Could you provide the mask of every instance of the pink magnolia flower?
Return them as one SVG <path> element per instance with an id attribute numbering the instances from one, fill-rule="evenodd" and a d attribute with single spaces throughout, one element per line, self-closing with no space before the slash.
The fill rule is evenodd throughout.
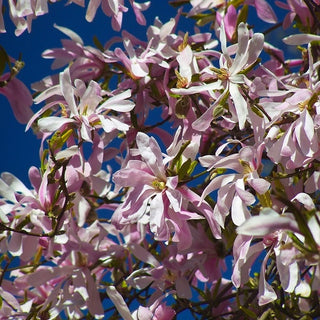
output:
<path id="1" fill-rule="evenodd" d="M 18 36 L 22 34 L 26 29 L 30 34 L 31 30 L 32 20 L 39 16 L 48 13 L 48 5 L 47 0 L 40 0 L 36 1 L 26 0 L 20 0 L 16 1 L 10 0 L 9 3 L 10 18 L 16 27 L 15 34 Z M 4 29 L 3 22 L 2 24 Z M 1 3 L 2 5 L 2 0 Z"/>
<path id="2" fill-rule="evenodd" d="M 192 9 L 189 11 L 188 16 L 192 16 L 216 8 L 217 15 L 219 15 L 227 8 L 228 11 L 231 6 L 226 0 L 191 0 L 190 3 L 192 5 Z M 243 2 L 252 6 L 256 9 L 258 17 L 262 20 L 268 23 L 276 23 L 277 19 L 275 14 L 272 8 L 269 3 L 265 0 L 247 0 Z"/>
<path id="3" fill-rule="evenodd" d="M 213 119 L 213 111 L 218 106 L 222 99 L 225 99 L 230 93 L 234 106 L 234 118 L 238 121 L 241 131 L 244 127 L 248 113 L 248 106 L 246 100 L 241 92 L 241 86 L 248 80 L 242 72 L 254 63 L 255 63 L 263 47 L 264 38 L 262 34 L 258 33 L 254 34 L 249 40 L 249 31 L 247 27 L 244 23 L 240 23 L 238 27 L 238 44 L 235 58 L 231 59 L 231 48 L 227 48 L 226 44 L 227 42 L 224 24 L 221 25 L 220 32 L 220 40 L 222 51 L 219 61 L 220 65 L 220 69 L 213 67 L 206 68 L 207 73 L 218 78 L 216 82 L 208 84 L 196 86 L 191 86 L 185 90 L 184 88 L 178 89 L 172 88 L 171 91 L 177 94 L 185 95 L 214 90 L 216 93 L 223 89 L 225 90 L 216 97 L 213 93 L 212 96 L 216 101 L 192 124 L 195 130 L 203 131 L 207 129 Z"/>
<path id="4" fill-rule="evenodd" d="M 21 261 L 28 262 L 33 258 L 39 246 L 41 234 L 46 234 L 52 230 L 50 219 L 45 215 L 46 211 L 37 198 L 36 192 L 34 190 L 30 190 L 18 179 L 10 173 L 5 172 L 1 174 L 0 185 L 0 194 L 1 198 L 0 209 L 1 214 L 0 217 L 2 223 L 11 229 L 5 230 L 4 229 L 0 237 L 1 248 L 4 252 L 8 251 L 15 257 L 20 257 Z M 21 232 L 11 232 L 10 230 L 14 230 L 22 224 Z M 31 234 L 40 235 L 35 237 Z"/>
<path id="5" fill-rule="evenodd" d="M 33 301 L 31 300 L 30 300 L 23 304 L 20 304 L 18 300 L 16 298 L 11 292 L 7 291 L 1 287 L 0 288 L 0 294 L 2 301 L 2 303 L 0 311 L 0 317 L 3 319 L 11 319 L 24 320 L 30 313 Z"/>
<path id="6" fill-rule="evenodd" d="M 114 181 L 118 187 L 131 187 L 126 195 L 122 204 L 118 207 L 113 216 L 113 222 L 118 226 L 143 220 L 150 225 L 150 229 L 158 240 L 168 240 L 171 233 L 175 234 L 173 240 L 178 241 L 182 247 L 190 245 L 190 232 L 188 226 L 187 220 L 192 219 L 200 219 L 203 217 L 196 212 L 201 212 L 208 221 L 213 234 L 216 238 L 220 238 L 220 231 L 216 221 L 214 219 L 211 208 L 206 202 L 200 203 L 200 197 L 186 187 L 178 185 L 179 181 L 178 176 L 167 176 L 166 168 L 165 166 L 169 159 L 163 158 L 161 150 L 155 139 L 139 131 L 136 138 L 138 150 L 134 153 L 141 156 L 141 160 L 129 160 L 125 168 L 121 169 L 113 175 Z M 198 210 L 193 210 L 189 208 L 189 203 L 199 205 Z"/>
<path id="7" fill-rule="evenodd" d="M 114 116 L 109 114 L 110 110 L 121 112 L 128 112 L 134 108 L 134 103 L 126 99 L 131 96 L 130 90 L 114 95 L 102 103 L 103 98 L 103 94 L 99 84 L 92 80 L 87 87 L 82 80 L 76 79 L 74 87 L 71 81 L 69 69 L 67 69 L 60 74 L 60 84 L 46 90 L 34 100 L 37 104 L 56 95 L 60 98 L 46 104 L 43 108 L 38 111 L 30 121 L 27 128 L 29 128 L 33 121 L 40 116 L 43 112 L 60 104 L 62 110 L 58 110 L 55 116 L 40 118 L 37 123 L 41 131 L 46 132 L 53 132 L 68 124 L 73 124 L 78 128 L 80 137 L 86 141 L 92 142 L 92 134 L 96 129 L 101 128 L 108 133 L 114 130 L 128 131 L 129 125 L 121 121 L 120 116 Z M 75 102 L 79 98 L 79 104 Z M 60 117 L 61 113 L 64 117 Z"/>
<path id="8" fill-rule="evenodd" d="M 174 18 L 171 18 L 168 22 L 162 23 L 157 17 L 154 22 L 153 25 L 149 26 L 147 31 L 148 45 L 151 51 L 156 53 L 156 54 L 164 59 L 168 59 L 177 55 L 177 51 L 173 47 L 177 38 L 178 38 L 174 31 L 177 25 L 180 13 L 178 11 L 178 15 Z"/>
<path id="9" fill-rule="evenodd" d="M 105 64 L 115 62 L 118 60 L 111 51 L 107 50 L 102 52 L 96 48 L 89 46 L 85 46 L 81 37 L 73 31 L 65 27 L 55 25 L 53 26 L 69 38 L 61 40 L 62 48 L 47 49 L 42 53 L 42 57 L 46 59 L 54 59 L 54 60 L 51 66 L 52 69 L 57 69 L 69 65 L 70 75 L 73 80 L 77 79 L 81 79 L 86 82 L 88 82 L 93 79 L 98 79 L 104 71 Z M 57 84 L 53 82 L 48 87 L 43 87 L 46 83 L 46 79 L 32 85 L 34 90 L 42 91 L 47 88 Z M 55 80 L 55 76 L 51 76 L 52 81 Z"/>
<path id="10" fill-rule="evenodd" d="M 132 314 L 133 320 L 142 320 L 140 319 L 149 320 L 172 320 L 176 313 L 172 308 L 168 306 L 164 303 L 160 303 L 157 299 L 155 303 L 154 303 L 149 307 L 143 307 L 141 306 Z"/>
<path id="11" fill-rule="evenodd" d="M 32 273 L 24 273 L 18 270 L 11 273 L 15 278 L 14 285 L 19 294 L 23 297 L 26 293 L 29 299 L 31 299 L 39 306 L 41 311 L 48 310 L 52 317 L 64 312 L 70 318 L 79 318 L 83 316 L 83 311 L 88 310 L 95 318 L 100 319 L 104 318 L 104 312 L 99 293 L 101 279 L 109 270 L 102 266 L 103 261 L 108 259 L 118 253 L 119 249 L 118 245 L 108 238 L 108 232 L 97 221 L 86 228 L 79 228 L 71 218 L 63 224 L 62 229 L 65 230 L 65 234 L 55 238 L 56 245 L 54 255 L 52 251 L 50 258 L 51 264 L 37 267 Z"/>
<path id="12" fill-rule="evenodd" d="M 283 28 L 285 29 L 289 28 L 296 17 L 297 16 L 298 16 L 300 20 L 305 27 L 310 27 L 314 24 L 313 23 L 314 20 L 312 15 L 310 12 L 308 7 L 304 1 L 298 0 L 286 0 L 286 4 L 280 1 L 275 1 L 276 5 L 284 9 L 289 11 L 285 17 L 283 21 Z"/>
<path id="13" fill-rule="evenodd" d="M 279 126 L 274 125 L 270 130 L 265 140 L 266 142 L 268 155 L 273 162 L 278 163 L 280 162 L 285 163 L 287 168 L 291 169 L 307 165 L 319 154 L 319 141 L 317 131 L 320 124 L 320 118 L 319 113 L 320 103 L 319 96 L 314 93 L 319 91 L 320 85 L 317 78 L 316 73 L 320 65 L 319 62 L 313 62 L 310 44 L 308 48 L 309 66 L 308 72 L 304 73 L 302 83 L 299 87 L 287 85 L 288 91 L 283 91 L 286 97 L 282 103 L 278 103 L 274 109 L 278 111 L 278 119 L 288 112 L 295 114 L 298 118 L 287 125 Z M 300 41 L 300 37 L 296 38 L 292 36 L 293 38 L 287 38 L 288 42 L 295 41 Z M 282 90 L 279 90 L 279 95 L 283 94 Z"/>
<path id="14" fill-rule="evenodd" d="M 314 128 L 318 126 L 312 118 L 307 110 L 305 108 L 301 113 L 299 118 L 287 127 L 285 132 L 282 135 L 281 131 L 282 129 L 274 127 L 274 131 L 272 135 L 268 135 L 266 139 L 271 138 L 269 148 L 269 143 L 267 143 L 268 149 L 268 155 L 271 160 L 276 163 L 284 162 L 288 169 L 292 169 L 307 165 L 309 163 L 318 155 L 319 149 L 318 137 Z M 280 134 L 280 138 L 274 140 L 274 133 L 277 132 Z"/>
<path id="15" fill-rule="evenodd" d="M 225 219 L 231 210 L 232 221 L 237 225 L 240 225 L 251 216 L 247 207 L 255 202 L 257 198 L 249 191 L 245 189 L 248 184 L 259 195 L 266 193 L 270 187 L 270 183 L 264 179 L 259 177 L 258 171 L 261 166 L 261 159 L 264 145 L 262 144 L 256 148 L 248 146 L 244 146 L 238 153 L 227 156 L 219 156 L 226 144 L 222 146 L 216 156 L 207 155 L 199 158 L 200 162 L 204 167 L 208 167 L 208 171 L 215 168 L 217 173 L 213 173 L 213 177 L 203 192 L 201 199 L 203 199 L 212 192 L 218 189 L 218 195 L 217 202 L 214 208 L 214 213 L 217 220 L 223 228 Z M 229 169 L 236 172 L 232 173 L 223 173 L 220 175 L 217 174 L 219 169 Z"/>
<path id="16" fill-rule="evenodd" d="M 100 5 L 101 5 L 104 13 L 108 16 L 112 18 L 112 26 L 114 30 L 119 31 L 121 28 L 122 23 L 123 13 L 128 11 L 128 8 L 124 6 L 124 0 L 90 0 L 88 6 L 86 14 L 86 20 L 90 22 L 95 18 L 96 12 Z M 142 25 L 145 25 L 146 22 L 142 12 L 148 9 L 152 1 L 148 1 L 141 3 L 139 3 L 133 0 L 130 0 L 130 3 L 134 11 L 136 18 L 137 22 Z"/>
<path id="17" fill-rule="evenodd" d="M 139 41 L 127 32 L 123 31 L 122 35 L 125 52 L 119 47 L 114 50 L 114 54 L 117 58 L 119 62 L 123 63 L 129 74 L 131 78 L 135 80 L 140 79 L 143 83 L 147 83 L 150 79 L 149 70 L 152 64 L 166 65 L 165 64 L 162 59 L 156 56 L 158 53 L 150 49 L 150 42 L 147 46 L 144 42 Z"/>
<path id="18" fill-rule="evenodd" d="M 286 230 L 295 232 L 299 231 L 298 225 L 291 214 L 287 213 L 280 215 L 270 208 L 264 208 L 260 213 L 260 215 L 251 217 L 236 229 L 239 235 L 236 239 L 233 250 L 234 252 L 235 264 L 232 277 L 232 280 L 236 287 L 247 282 L 252 264 L 264 249 L 268 249 L 267 253 L 261 265 L 259 284 L 259 288 L 258 299 L 259 305 L 264 305 L 277 299 L 276 293 L 265 277 L 267 262 L 273 250 L 276 258 L 276 262 L 282 287 L 287 292 L 293 292 L 300 280 L 298 262 L 294 258 L 298 253 L 297 249 L 293 246 L 288 245 L 287 247 L 292 249 L 284 249 L 285 244 L 291 243 L 291 238 L 286 234 Z M 262 237 L 263 241 L 251 245 L 252 237 Z"/>

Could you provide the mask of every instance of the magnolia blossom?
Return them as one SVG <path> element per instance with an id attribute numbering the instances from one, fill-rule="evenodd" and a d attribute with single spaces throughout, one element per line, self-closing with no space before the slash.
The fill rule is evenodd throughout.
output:
<path id="1" fill-rule="evenodd" d="M 199 204 L 199 209 L 209 222 L 213 234 L 216 238 L 220 238 L 220 231 L 216 221 L 214 219 L 210 206 L 205 202 L 200 203 L 200 197 L 185 187 L 179 187 L 179 176 L 167 176 L 165 164 L 169 161 L 162 157 L 161 150 L 155 139 L 143 133 L 139 132 L 136 139 L 138 149 L 137 154 L 141 156 L 141 160 L 130 159 L 125 167 L 114 174 L 113 178 L 117 186 L 122 187 L 131 187 L 126 195 L 123 203 L 118 207 L 113 216 L 113 222 L 120 226 L 127 223 L 134 223 L 143 219 L 145 223 L 149 223 L 151 230 L 159 240 L 168 240 L 172 231 L 174 234 L 173 240 L 181 242 L 181 246 L 188 246 L 190 242 L 190 229 L 189 231 L 187 220 L 192 219 L 201 219 L 201 215 L 195 211 L 190 210 L 188 206 L 190 202 L 192 203 Z"/>
<path id="2" fill-rule="evenodd" d="M 217 7 L 217 12 L 218 14 L 227 8 L 227 11 L 232 5 L 228 4 L 226 0 L 190 0 L 190 4 L 192 5 L 192 9 L 189 11 L 188 16 L 192 16 Z M 256 9 L 258 17 L 263 21 L 270 23 L 276 23 L 277 19 L 275 14 L 272 8 L 269 3 L 265 0 L 246 0 L 245 3 L 251 5 Z"/>
<path id="3" fill-rule="evenodd" d="M 253 262 L 256 259 L 263 249 L 267 248 L 268 251 L 261 265 L 259 284 L 259 305 L 264 305 L 277 299 L 277 295 L 272 287 L 267 281 L 265 277 L 267 262 L 273 249 L 276 257 L 276 261 L 282 287 L 287 292 L 293 292 L 299 281 L 299 271 L 298 262 L 293 257 L 299 252 L 292 246 L 290 246 L 291 241 L 285 231 L 288 230 L 296 232 L 299 230 L 296 222 L 291 214 L 280 215 L 271 209 L 266 208 L 261 211 L 259 216 L 255 216 L 250 218 L 236 229 L 239 235 L 235 242 L 234 250 L 236 263 L 233 272 L 232 279 L 234 284 L 238 287 L 247 281 L 249 272 Z M 250 245 L 252 240 L 252 236 L 263 237 L 263 241 Z M 289 249 L 284 249 L 286 244 Z"/>
<path id="4" fill-rule="evenodd" d="M 41 300 L 42 304 L 42 310 L 49 309 L 52 317 L 58 314 L 62 310 L 66 310 L 66 314 L 70 317 L 74 317 L 78 318 L 84 315 L 81 310 L 85 305 L 91 314 L 100 320 L 105 316 L 99 295 L 98 286 L 99 279 L 103 276 L 104 268 L 91 268 L 97 262 L 99 258 L 105 259 L 116 251 L 116 244 L 106 237 L 108 232 L 100 225 L 96 223 L 85 229 L 79 229 L 72 220 L 68 220 L 63 227 L 66 232 L 59 241 L 61 245 L 55 248 L 57 253 L 60 252 L 50 266 L 40 266 L 34 273 L 22 275 L 12 273 L 18 276 L 15 282 L 17 289 L 24 291 L 26 287 L 31 289 L 28 293 L 30 298 Z M 40 292 L 48 297 L 38 295 Z M 113 246 L 112 252 L 108 249 Z"/>
<path id="5" fill-rule="evenodd" d="M 201 164 L 211 170 L 216 168 L 213 172 L 213 177 L 203 192 L 202 199 L 212 192 L 218 189 L 218 198 L 214 210 L 215 216 L 221 226 L 224 226 L 225 217 L 231 212 L 233 222 L 237 225 L 240 225 L 251 216 L 247 207 L 256 201 L 255 197 L 250 191 L 246 190 L 246 185 L 251 186 L 258 196 L 266 193 L 270 187 L 270 183 L 264 179 L 259 177 L 258 171 L 261 165 L 261 159 L 264 146 L 260 145 L 257 149 L 245 145 L 239 152 L 228 156 L 220 156 L 218 152 L 216 156 L 204 156 L 199 159 Z M 228 169 L 236 172 L 233 173 L 224 173 L 218 175 L 219 169 Z M 222 152 L 224 145 L 220 148 L 220 152 Z"/>
<path id="6" fill-rule="evenodd" d="M 17 1 L 8 1 L 9 5 L 10 15 L 11 21 L 15 24 L 16 28 L 15 33 L 18 36 L 22 34 L 26 29 L 30 34 L 31 30 L 32 20 L 39 16 L 48 13 L 48 5 L 47 0 L 39 0 L 34 2 L 30 0 L 22 1 L 24 0 L 19 0 Z M 4 23 L 2 22 L 2 30 L 5 31 L 4 27 Z M 1 21 L 2 19 L 2 13 L 1 15 Z"/>
<path id="7" fill-rule="evenodd" d="M 67 28 L 54 24 L 54 27 L 69 38 L 61 40 L 62 48 L 47 49 L 42 53 L 42 57 L 46 59 L 54 59 L 51 68 L 55 70 L 65 66 L 69 66 L 70 75 L 72 79 L 80 79 L 86 82 L 88 82 L 93 79 L 98 79 L 100 75 L 104 72 L 105 63 L 112 63 L 118 60 L 109 49 L 102 52 L 96 48 L 84 45 L 84 42 L 78 34 Z M 48 77 L 39 82 L 32 84 L 32 89 L 39 91 L 43 91 L 47 88 L 57 84 L 58 82 L 55 83 L 55 75 L 50 77 L 51 83 L 47 87 Z"/>
<path id="8" fill-rule="evenodd" d="M 254 34 L 250 40 L 249 37 L 249 31 L 247 27 L 244 23 L 240 23 L 238 27 L 238 44 L 235 58 L 231 59 L 231 52 L 233 53 L 234 48 L 227 48 L 226 43 L 226 34 L 224 24 L 221 25 L 220 32 L 220 40 L 222 51 L 219 61 L 220 65 L 220 69 L 212 67 L 207 68 L 209 74 L 215 75 L 218 79 L 217 81 L 207 85 L 192 86 L 187 89 L 171 89 L 174 93 L 186 95 L 187 94 L 199 93 L 208 90 L 220 90 L 224 87 L 224 90 L 210 107 L 193 124 L 193 128 L 200 131 L 204 131 L 209 127 L 210 123 L 213 119 L 213 111 L 220 103 L 224 99 L 230 94 L 235 108 L 235 116 L 239 124 L 239 128 L 243 130 L 248 113 L 248 105 L 246 100 L 241 92 L 240 86 L 246 83 L 246 78 L 243 71 L 255 63 L 263 47 L 264 39 L 263 35 L 259 33 Z"/>
<path id="9" fill-rule="evenodd" d="M 32 20 L 36 19 L 37 17 L 48 13 L 48 4 L 47 0 L 39 0 L 35 1 L 27 0 L 25 1 L 19 0 L 17 1 L 9 1 L 10 18 L 16 27 L 15 33 L 18 37 L 27 29 L 29 33 L 31 32 Z M 112 18 L 112 24 L 113 29 L 119 31 L 122 25 L 123 13 L 127 12 L 128 8 L 124 6 L 124 0 L 102 0 L 94 1 L 89 1 L 85 17 L 88 22 L 92 22 L 96 14 L 97 9 L 101 6 L 104 13 L 108 16 Z M 137 2 L 133 0 L 129 0 L 131 6 L 136 17 L 137 22 L 142 25 L 146 24 L 145 18 L 142 12 L 146 10 L 150 7 L 151 2 L 149 1 L 142 3 Z M 6 32 L 2 13 L 0 13 L 0 32 Z M 84 0 L 71 0 L 70 3 L 74 3 L 82 7 L 86 6 Z"/>
<path id="10" fill-rule="evenodd" d="M 308 73 L 304 75 L 303 82 L 303 86 L 296 87 L 288 86 L 289 91 L 284 94 L 289 95 L 283 103 L 278 103 L 275 109 L 279 112 L 276 120 L 288 113 L 294 113 L 299 117 L 290 124 L 285 126 L 285 130 L 275 125 L 271 128 L 265 140 L 271 139 L 269 143 L 267 143 L 268 155 L 275 163 L 283 162 L 290 169 L 302 166 L 306 166 L 312 159 L 318 155 L 319 151 L 319 141 L 317 132 L 319 127 L 320 122 L 319 111 L 320 103 L 319 96 L 315 93 L 319 91 L 320 85 L 316 78 L 315 74 L 320 66 L 319 62 L 314 62 L 309 45 L 308 52 L 309 64 Z M 301 39 L 287 38 L 288 41 L 298 41 L 299 44 Z M 317 115 L 312 116 L 312 112 Z"/>
<path id="11" fill-rule="evenodd" d="M 86 20 L 90 22 L 94 19 L 97 9 L 101 6 L 104 13 L 112 18 L 112 25 L 113 29 L 119 31 L 121 28 L 123 16 L 123 13 L 128 11 L 128 8 L 124 6 L 124 0 L 100 0 L 96 1 L 90 0 L 88 6 L 86 14 Z M 139 3 L 133 0 L 130 0 L 130 3 L 134 11 L 135 16 L 138 23 L 142 25 L 146 25 L 146 22 L 142 12 L 148 9 L 152 1 L 148 1 L 141 3 Z"/>
<path id="12" fill-rule="evenodd" d="M 48 89 L 38 96 L 35 102 L 38 103 L 48 99 L 54 95 L 62 95 L 62 99 L 53 103 L 49 102 L 46 106 L 36 113 L 29 123 L 29 128 L 32 122 L 48 109 L 60 103 L 62 110 L 57 114 L 62 113 L 65 117 L 52 116 L 40 118 L 37 123 L 40 129 L 45 132 L 53 132 L 68 124 L 75 124 L 79 129 L 81 138 L 86 141 L 92 141 L 92 133 L 96 127 L 101 128 L 106 132 L 110 132 L 116 129 L 123 131 L 127 131 L 130 127 L 125 123 L 123 123 L 119 117 L 108 114 L 110 110 L 121 112 L 128 112 L 134 108 L 134 103 L 126 99 L 132 95 L 129 90 L 113 96 L 101 104 L 103 98 L 100 86 L 94 81 L 90 81 L 88 88 L 82 80 L 75 80 L 75 88 L 72 84 L 69 69 L 67 69 L 60 74 L 60 84 Z M 80 97 L 80 101 L 77 105 L 75 97 Z"/>
<path id="13" fill-rule="evenodd" d="M 290 27 L 296 16 L 298 16 L 300 20 L 303 24 L 305 26 L 310 26 L 312 25 L 314 21 L 313 16 L 309 9 L 307 5 L 304 1 L 296 0 L 287 0 L 285 3 L 281 1 L 275 1 L 276 5 L 284 9 L 289 11 L 286 15 L 283 21 L 283 28 L 286 29 Z"/>

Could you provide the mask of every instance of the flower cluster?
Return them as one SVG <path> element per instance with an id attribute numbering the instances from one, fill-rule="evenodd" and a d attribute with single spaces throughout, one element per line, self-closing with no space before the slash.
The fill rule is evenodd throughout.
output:
<path id="1" fill-rule="evenodd" d="M 0 180 L 0 319 L 106 319 L 147 320 L 174 319 L 188 309 L 194 319 L 314 319 L 320 316 L 319 300 L 320 286 L 320 52 L 320 1 L 277 0 L 273 6 L 265 0 L 226 1 L 222 0 L 175 0 L 170 3 L 179 8 L 176 16 L 165 22 L 157 18 L 146 28 L 146 38 L 140 39 L 124 29 L 121 36 L 97 47 L 86 46 L 78 33 L 61 26 L 54 26 L 69 38 L 62 40 L 62 48 L 46 49 L 42 57 L 54 60 L 52 67 L 58 72 L 32 84 L 33 96 L 17 76 L 24 63 L 10 58 L 1 46 L 0 52 L 5 61 L 0 69 L 0 92 L 6 96 L 17 119 L 40 138 L 40 165 L 29 169 L 30 189 L 9 172 L 2 173 Z M 47 1 L 19 1 L 8 1 L 11 18 L 17 27 L 16 35 L 31 29 L 31 19 L 48 12 Z M 123 0 L 89 0 L 85 19 L 92 22 L 100 5 L 115 31 L 121 29 L 123 13 L 128 10 Z M 283 46 L 277 48 L 270 37 L 277 28 L 289 29 L 292 25 L 302 32 L 283 37 Z M 137 22 L 144 26 L 147 22 L 142 12 L 152 6 L 151 1 L 140 3 L 130 0 Z M 197 25 L 194 31 L 178 32 L 181 19 L 193 19 Z M 285 9 L 282 23 L 278 22 L 276 8 Z M 298 59 L 287 56 L 297 47 L 301 55 Z M 5 32 L 3 18 L 0 14 L 0 31 Z M 261 21 L 270 29 L 258 30 Z M 84 6 L 83 1 L 69 1 Z"/>

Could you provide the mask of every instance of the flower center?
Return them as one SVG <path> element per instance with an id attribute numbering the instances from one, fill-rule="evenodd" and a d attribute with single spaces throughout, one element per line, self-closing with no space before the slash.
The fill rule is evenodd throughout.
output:
<path id="1" fill-rule="evenodd" d="M 166 185 L 166 183 L 162 181 L 158 180 L 154 180 L 153 182 L 152 180 L 152 185 L 156 190 L 161 191 L 165 189 Z"/>

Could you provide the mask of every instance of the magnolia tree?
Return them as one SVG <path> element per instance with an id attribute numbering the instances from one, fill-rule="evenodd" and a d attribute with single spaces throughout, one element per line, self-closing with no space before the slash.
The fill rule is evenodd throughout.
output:
<path id="1" fill-rule="evenodd" d="M 29 168 L 30 189 L 9 172 L 2 173 L 0 183 L 0 241 L 1 263 L 0 286 L 0 319 L 110 319 L 169 320 L 189 315 L 195 319 L 313 319 L 320 316 L 320 193 L 320 34 L 320 0 L 285 0 L 269 3 L 264 0 L 217 1 L 213 0 L 174 0 L 169 3 L 178 10 L 168 22 L 155 17 L 153 24 L 146 27 L 146 39 L 140 39 L 122 28 L 122 19 L 128 10 L 134 12 L 138 24 L 147 24 L 143 12 L 151 7 L 153 1 L 142 2 L 118 0 L 88 1 L 71 1 L 86 8 L 85 19 L 93 21 L 99 6 L 122 37 L 111 39 L 105 45 L 87 46 L 78 34 L 62 26 L 56 26 L 64 35 L 61 48 L 49 49 L 43 53 L 44 58 L 54 59 L 53 67 L 59 71 L 32 85 L 32 92 L 18 79 L 23 62 L 10 57 L 1 47 L 0 92 L 6 96 L 18 121 L 34 132 L 40 140 L 39 165 Z M 48 1 L 18 0 L 0 4 L 6 8 L 0 14 L 0 31 L 6 32 L 2 15 L 8 13 L 16 28 L 16 36 L 30 30 L 33 19 L 48 12 Z M 275 41 L 279 30 L 291 28 L 293 34 L 283 38 L 280 48 L 263 37 L 271 32 Z M 194 30 L 187 32 L 179 31 L 179 24 L 184 18 L 194 22 Z M 285 14 L 280 22 L 275 12 L 280 8 Z M 298 52 L 294 59 L 288 55 L 294 48 Z M 267 25 L 268 29 L 258 30 L 260 25 Z"/>

